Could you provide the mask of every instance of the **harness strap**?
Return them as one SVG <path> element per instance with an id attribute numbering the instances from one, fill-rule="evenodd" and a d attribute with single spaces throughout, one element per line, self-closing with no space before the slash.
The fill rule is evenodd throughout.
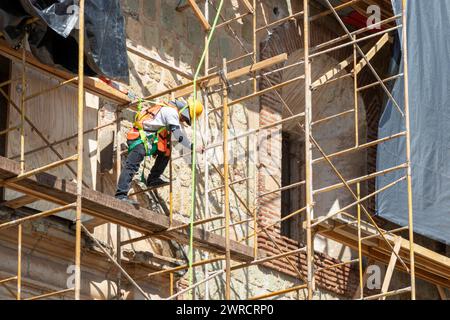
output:
<path id="1" fill-rule="evenodd" d="M 140 138 L 139 138 L 135 140 L 129 145 L 128 149 L 128 153 L 129 153 L 142 143 L 144 146 L 146 152 L 146 156 L 152 156 L 157 152 L 158 148 L 157 146 L 159 141 L 159 134 L 167 128 L 164 127 L 159 129 L 159 130 L 148 135 L 146 133 L 144 130 L 139 130 Z M 151 148 L 149 148 L 149 138 L 151 141 Z"/>

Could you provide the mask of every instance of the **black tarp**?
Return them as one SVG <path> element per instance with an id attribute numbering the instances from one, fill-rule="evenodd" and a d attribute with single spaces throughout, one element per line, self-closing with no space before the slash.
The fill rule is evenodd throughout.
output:
<path id="1" fill-rule="evenodd" d="M 20 44 L 27 29 L 29 33 L 28 41 L 32 54 L 41 62 L 54 67 L 58 67 L 76 73 L 78 66 L 78 25 L 79 9 L 77 0 L 9 0 L 0 2 L 0 30 L 9 44 L 14 48 Z M 86 63 L 85 70 L 87 75 L 96 76 L 101 76 L 127 83 L 129 79 L 128 63 L 126 47 L 125 24 L 121 9 L 119 0 L 85 0 L 85 33 L 86 37 L 84 50 Z M 40 18 L 37 22 L 27 26 L 25 22 L 34 17 Z"/>

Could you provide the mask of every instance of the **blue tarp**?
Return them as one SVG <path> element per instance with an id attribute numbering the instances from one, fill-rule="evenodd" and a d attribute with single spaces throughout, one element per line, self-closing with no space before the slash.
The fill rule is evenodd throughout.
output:
<path id="1" fill-rule="evenodd" d="M 421 234 L 450 245 L 450 0 L 409 0 L 407 10 L 407 21 L 409 60 L 409 79 L 412 167 L 414 230 Z M 407 195 L 406 180 L 381 194 L 377 198 L 377 213 L 388 220 L 403 226 L 407 226 Z M 405 139 L 401 138 L 379 145 L 377 159 L 377 169 L 381 170 L 405 163 Z M 404 119 L 392 103 L 388 102 L 379 123 L 379 138 L 386 137 L 405 130 Z M 403 109 L 404 86 L 403 79 L 396 81 L 392 94 Z M 377 179 L 377 188 L 380 188 L 404 175 L 404 170 Z M 392 0 L 395 13 L 401 13 L 401 0 Z"/>

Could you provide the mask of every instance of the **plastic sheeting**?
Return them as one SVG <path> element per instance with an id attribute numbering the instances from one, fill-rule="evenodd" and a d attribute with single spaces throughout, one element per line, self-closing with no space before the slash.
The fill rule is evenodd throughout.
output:
<path id="1" fill-rule="evenodd" d="M 428 1 L 408 1 L 408 21 L 409 79 L 412 167 L 414 230 L 421 234 L 450 245 L 450 62 L 450 1 L 430 0 Z M 377 197 L 377 213 L 382 217 L 402 226 L 407 226 L 407 193 L 406 180 L 381 194 Z M 377 168 L 381 170 L 405 163 L 405 139 L 401 138 L 379 145 L 378 149 Z M 393 104 L 389 101 L 380 120 L 379 129 L 379 137 L 386 137 L 405 130 L 404 119 Z M 404 90 L 403 79 L 396 81 L 393 91 L 393 95 L 401 106 L 404 107 Z M 404 170 L 377 178 L 377 187 L 380 188 L 404 175 Z M 396 14 L 401 12 L 401 0 L 392 0 Z"/>
<path id="2" fill-rule="evenodd" d="M 28 40 L 31 51 L 35 57 L 45 64 L 56 67 L 61 67 L 74 73 L 77 73 L 78 55 L 78 32 L 77 28 L 79 15 L 78 0 L 17 0 L 17 1 L 0 1 L 0 29 L 11 46 L 16 47 L 22 40 L 27 27 L 25 23 L 29 18 L 40 17 L 40 21 L 28 26 L 29 32 Z M 128 83 L 129 79 L 128 61 L 126 46 L 125 24 L 121 9 L 119 0 L 86 0 L 85 6 L 86 12 L 85 16 L 86 42 L 85 46 L 86 66 L 86 74 L 93 76 L 102 76 Z"/>

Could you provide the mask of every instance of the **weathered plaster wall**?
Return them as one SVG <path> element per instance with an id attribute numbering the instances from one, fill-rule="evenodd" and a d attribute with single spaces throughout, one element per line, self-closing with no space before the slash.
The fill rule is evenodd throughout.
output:
<path id="1" fill-rule="evenodd" d="M 71 222 L 56 216 L 23 224 L 22 240 L 22 300 L 40 295 L 67 289 L 74 286 L 74 252 L 75 232 Z M 116 280 L 118 276 L 117 270 L 95 244 L 85 235 L 82 240 L 81 299 L 117 299 L 117 289 Z M 3 229 L 0 235 L 0 279 L 6 279 L 17 275 L 17 257 L 18 253 L 17 240 L 17 228 Z M 168 295 L 168 276 L 157 276 L 148 281 L 139 281 L 139 285 L 154 299 Z M 162 266 L 141 265 L 124 261 L 123 266 L 133 277 L 157 270 Z M 0 300 L 14 299 L 17 290 L 16 281 L 11 281 L 0 285 Z M 133 286 L 125 281 L 122 281 L 121 289 L 124 299 L 140 299 Z M 0 213 L 0 223 L 23 217 L 23 213 L 17 213 L 1 208 Z M 74 299 L 73 291 L 52 297 L 48 299 Z M 169 264 L 165 267 L 174 266 Z"/>
<path id="2" fill-rule="evenodd" d="M 131 44 L 143 46 L 149 55 L 158 57 L 192 73 L 197 65 L 204 43 L 204 34 L 201 26 L 190 10 L 179 13 L 174 10 L 178 1 L 124 1 L 123 6 L 126 16 L 128 37 Z M 230 201 L 233 223 L 248 218 L 247 206 L 252 211 L 254 204 L 256 184 L 255 177 L 255 149 L 258 141 L 252 136 L 232 143 L 230 154 L 232 161 L 230 168 L 231 180 L 250 179 L 234 186 L 240 200 L 232 192 Z M 223 214 L 223 190 L 211 191 L 205 198 L 205 156 L 209 164 L 207 188 L 211 189 L 223 185 L 220 177 L 211 164 L 222 171 L 222 154 L 220 146 L 200 157 L 198 171 L 196 219 Z M 209 66 L 222 65 L 222 58 L 231 59 L 252 51 L 251 17 L 249 16 L 232 24 L 233 31 L 226 27 L 218 29 L 210 48 Z M 235 298 L 249 297 L 268 291 L 274 291 L 285 288 L 299 281 L 295 277 L 284 275 L 264 267 L 255 267 L 247 272 L 233 272 L 233 285 Z M 186 80 L 130 53 L 130 64 L 132 71 L 131 87 L 138 95 L 148 95 L 177 85 Z M 177 219 L 187 221 L 190 210 L 191 174 L 189 157 L 174 161 L 174 208 Z M 230 128 L 231 134 L 242 132 L 259 126 L 259 99 L 253 99 L 245 102 L 243 106 L 239 104 L 231 107 Z M 200 120 L 198 141 L 213 143 L 221 141 L 222 116 L 220 111 L 206 115 Z M 258 9 L 259 25 L 271 22 L 289 14 L 289 4 L 285 1 L 264 1 Z M 249 94 L 252 89 L 252 81 L 233 87 L 230 93 L 230 100 Z M 228 19 L 245 10 L 239 1 L 231 1 L 232 6 L 224 5 L 223 17 Z M 252 231 L 250 224 L 241 224 L 232 228 L 232 239 L 238 239 Z M 223 105 L 220 92 L 209 95 L 206 99 L 210 109 Z M 215 298 L 219 293 L 213 288 L 223 286 L 223 278 L 209 283 L 209 298 Z M 154 251 L 160 252 L 152 239 L 145 242 L 134 244 L 134 249 L 148 250 L 150 245 Z M 248 58 L 227 67 L 232 70 L 250 64 L 252 59 Z M 223 222 L 219 221 L 204 225 L 207 230 L 223 227 Z M 124 113 L 128 121 L 123 122 L 122 135 L 129 127 L 132 114 Z M 270 30 L 264 30 L 258 34 L 258 42 L 270 35 Z M 201 279 L 206 271 L 206 267 L 196 269 L 196 279 Z M 199 297 L 204 297 L 205 286 L 201 286 L 196 293 Z M 168 199 L 167 189 L 159 191 L 161 198 Z M 210 271 L 220 268 L 220 263 L 208 267 Z M 196 260 L 206 256 L 197 251 Z M 205 130 L 206 126 L 210 130 L 209 137 Z M 223 234 L 223 229 L 218 229 L 216 233 Z M 210 8 L 210 16 L 216 12 Z M 177 149 L 174 154 L 175 159 L 178 154 Z M 241 40 L 236 41 L 234 34 Z M 180 258 L 180 252 L 174 251 Z M 186 132 L 191 135 L 189 127 Z M 248 243 L 252 246 L 252 238 Z M 126 231 L 132 235 L 136 234 Z"/>

